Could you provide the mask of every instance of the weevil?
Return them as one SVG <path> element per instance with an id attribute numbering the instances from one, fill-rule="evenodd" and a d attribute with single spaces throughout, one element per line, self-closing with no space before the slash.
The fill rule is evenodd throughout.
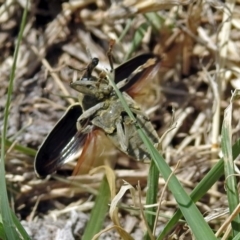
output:
<path id="1" fill-rule="evenodd" d="M 78 169 L 85 160 L 85 158 L 94 150 L 88 145 L 94 144 L 99 132 L 104 133 L 119 150 L 136 160 L 150 160 L 150 156 L 146 148 L 136 130 L 135 124 L 129 117 L 109 82 L 106 71 L 98 77 L 93 76 L 92 72 L 99 62 L 98 58 L 93 58 L 82 77 L 77 81 L 70 83 L 70 86 L 82 95 L 79 102 L 69 107 L 66 112 L 46 138 L 40 147 L 36 155 L 34 167 L 38 176 L 45 176 L 54 172 L 63 164 L 73 159 L 79 158 Z M 159 68 L 160 62 L 160 58 L 152 53 L 147 53 L 136 57 L 126 62 L 115 69 L 114 74 L 114 80 L 117 86 L 122 93 L 129 107 L 135 116 L 139 124 L 145 131 L 155 145 L 157 145 L 159 138 L 147 115 L 139 107 L 132 97 L 155 75 Z M 113 65 L 110 59 L 110 66 L 114 66 Z"/>

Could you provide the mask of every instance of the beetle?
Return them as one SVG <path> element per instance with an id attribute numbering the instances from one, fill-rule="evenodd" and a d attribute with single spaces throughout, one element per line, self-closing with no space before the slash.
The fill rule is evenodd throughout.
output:
<path id="1" fill-rule="evenodd" d="M 115 92 L 110 84 L 105 72 L 98 77 L 93 77 L 92 72 L 99 62 L 98 58 L 93 58 L 82 77 L 78 80 L 69 84 L 72 88 L 81 93 L 81 97 L 78 103 L 71 105 L 46 138 L 40 147 L 35 158 L 34 167 L 38 176 L 43 177 L 54 172 L 58 169 L 65 163 L 74 159 L 79 158 L 78 163 L 78 168 L 80 168 L 86 157 L 93 152 L 100 135 L 104 133 L 117 148 L 132 158 L 138 160 L 142 160 L 151 159 L 147 150 L 137 132 L 134 123 L 125 111 Z M 116 68 L 114 72 L 115 76 L 114 80 L 116 85 L 122 93 L 129 107 L 132 111 L 140 125 L 156 146 L 158 143 L 158 136 L 146 114 L 142 112 L 140 108 L 131 96 L 136 95 L 149 79 L 155 75 L 159 68 L 160 64 L 160 58 L 152 53 L 146 53 L 133 58 Z M 109 65 L 113 66 L 111 60 Z"/>

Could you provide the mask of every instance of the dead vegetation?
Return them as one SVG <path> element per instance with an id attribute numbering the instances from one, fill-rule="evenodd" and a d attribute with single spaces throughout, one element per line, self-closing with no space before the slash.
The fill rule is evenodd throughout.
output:
<path id="1" fill-rule="evenodd" d="M 71 176 L 75 163 L 70 163 L 59 170 L 57 177 L 53 176 L 46 179 L 37 179 L 33 169 L 33 156 L 29 156 L 23 151 L 13 150 L 16 144 L 35 149 L 39 146 L 69 105 L 75 102 L 78 93 L 70 88 L 69 84 L 75 74 L 81 77 L 81 72 L 72 71 L 69 66 L 79 69 L 84 69 L 92 57 L 98 57 L 100 62 L 95 74 L 109 66 L 106 54 L 108 49 L 109 39 L 117 39 L 113 50 L 114 62 L 117 66 L 129 58 L 144 52 L 153 52 L 163 57 L 162 65 L 156 78 L 149 83 L 147 95 L 139 101 L 150 117 L 160 137 L 170 128 L 172 120 L 178 124 L 162 140 L 163 153 L 167 162 L 173 169 L 180 160 L 180 164 L 174 173 L 189 193 L 219 159 L 220 132 L 224 109 L 228 106 L 232 91 L 240 85 L 239 74 L 240 46 L 239 37 L 240 15 L 238 2 L 225 5 L 219 1 L 124 1 L 118 4 L 100 0 L 76 1 L 50 1 L 40 0 L 31 2 L 28 14 L 28 19 L 18 59 L 12 104 L 8 127 L 8 139 L 13 143 L 7 153 L 6 170 L 9 190 L 13 207 L 20 218 L 24 220 L 24 226 L 30 230 L 32 239 L 59 239 L 71 229 L 67 239 L 73 239 L 83 233 L 86 220 L 94 204 L 94 198 L 101 182 L 102 174 Z M 0 117 L 1 127 L 10 71 L 13 59 L 13 52 L 25 1 L 6 0 L 1 3 L 0 12 L 0 79 L 1 83 L 0 94 Z M 123 185 L 122 179 L 135 186 L 140 182 L 142 193 L 142 204 L 145 200 L 145 191 L 148 172 L 148 165 L 133 161 L 114 149 L 107 156 L 108 160 L 116 162 L 115 172 L 117 190 Z M 214 229 L 218 229 L 226 217 L 226 197 L 223 180 L 219 182 L 196 204 L 210 221 Z M 120 214 L 123 229 L 131 233 L 134 239 L 142 239 L 144 226 L 139 213 L 129 208 L 134 203 L 131 195 L 126 193 L 122 199 Z M 161 231 L 162 227 L 176 210 L 176 203 L 170 192 L 166 189 L 163 195 L 157 232 Z M 233 137 L 237 140 L 239 129 L 239 101 L 235 101 L 233 115 Z M 173 232 L 178 239 L 191 239 L 191 234 L 180 224 Z M 119 235 L 113 232 L 103 234 L 102 239 L 117 239 Z M 166 183 L 159 177 L 159 197 Z M 104 227 L 111 226 L 111 220 L 105 220 Z"/>

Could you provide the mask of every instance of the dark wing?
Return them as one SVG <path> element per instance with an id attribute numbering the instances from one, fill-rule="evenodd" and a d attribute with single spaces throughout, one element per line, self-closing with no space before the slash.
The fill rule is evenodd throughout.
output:
<path id="1" fill-rule="evenodd" d="M 70 161 L 80 156 L 88 134 L 84 134 L 78 131 L 77 132 L 76 124 L 77 120 L 82 113 L 82 109 L 79 104 L 71 105 L 63 116 L 58 122 L 53 129 L 48 135 L 45 140 L 40 147 L 35 158 L 35 162 L 34 165 L 37 175 L 43 177 L 56 171 L 62 165 L 66 162 Z"/>
<path id="2" fill-rule="evenodd" d="M 120 82 L 125 79 L 129 79 L 125 86 L 121 87 L 120 90 L 128 92 L 129 95 L 133 95 L 138 93 L 149 80 L 150 79 L 156 74 L 159 69 L 161 60 L 160 57 L 151 53 L 146 53 L 133 58 L 121 65 L 115 69 L 115 82 L 116 84 Z M 137 71 L 137 69 L 141 70 L 141 66 L 143 66 L 141 71 Z"/>

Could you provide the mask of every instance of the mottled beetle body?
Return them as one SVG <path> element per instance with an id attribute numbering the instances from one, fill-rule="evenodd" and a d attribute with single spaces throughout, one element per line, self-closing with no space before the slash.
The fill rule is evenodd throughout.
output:
<path id="1" fill-rule="evenodd" d="M 75 104 L 69 107 L 67 111 L 47 137 L 40 147 L 35 160 L 35 167 L 36 173 L 40 176 L 44 176 L 52 173 L 58 169 L 64 163 L 78 157 L 80 164 L 85 160 L 92 150 L 89 144 L 95 144 L 94 136 L 99 130 L 104 132 L 106 135 L 117 148 L 129 156 L 137 160 L 145 160 L 151 158 L 146 148 L 136 130 L 135 123 L 129 118 L 115 92 L 109 83 L 106 74 L 102 74 L 99 78 L 92 76 L 92 71 L 98 62 L 98 59 L 94 58 L 81 79 L 71 83 L 71 87 L 82 94 L 80 104 Z M 156 146 L 158 143 L 158 136 L 147 116 L 141 110 L 132 97 L 145 85 L 147 80 L 151 80 L 158 70 L 160 61 L 158 57 L 150 53 L 144 54 L 132 59 L 115 69 L 115 82 L 117 86 L 122 93 L 129 107 L 135 116 L 140 125 Z"/>

